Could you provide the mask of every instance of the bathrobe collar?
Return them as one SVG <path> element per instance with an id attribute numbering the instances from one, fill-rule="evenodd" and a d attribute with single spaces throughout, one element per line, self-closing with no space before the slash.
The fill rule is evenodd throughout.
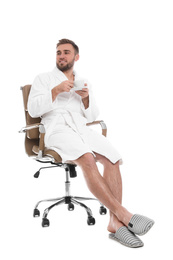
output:
<path id="1" fill-rule="evenodd" d="M 54 76 L 60 80 L 61 81 L 63 81 L 68 80 L 68 79 L 64 73 L 56 67 L 55 67 L 52 72 Z M 77 76 L 75 71 L 73 71 L 73 73 L 76 79 L 76 75 Z"/>

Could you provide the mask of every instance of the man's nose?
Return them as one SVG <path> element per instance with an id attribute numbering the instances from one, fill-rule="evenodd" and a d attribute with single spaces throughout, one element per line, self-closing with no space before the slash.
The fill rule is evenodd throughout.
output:
<path id="1" fill-rule="evenodd" d="M 65 56 L 62 52 L 59 56 L 60 59 L 64 59 Z"/>

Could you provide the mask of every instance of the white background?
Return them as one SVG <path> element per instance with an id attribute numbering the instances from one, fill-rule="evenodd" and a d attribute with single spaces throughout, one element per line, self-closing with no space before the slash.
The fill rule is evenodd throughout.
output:
<path id="1" fill-rule="evenodd" d="M 173 12 L 172 1 L 150 0 L 124 0 L 118 1 L 114 0 L 62 1 L 55 0 L 43 1 L 9 1 L 1 1 L 0 8 L 0 39 L 1 93 L 0 99 L 1 125 L 1 178 L 0 187 L 1 211 L 0 216 L 1 252 L 3 260 L 16 259 L 20 260 L 39 259 L 69 259 L 73 257 L 77 259 L 103 259 L 108 258 L 151 259 L 172 254 L 172 199 L 173 195 L 172 188 L 173 125 L 172 120 L 173 107 L 172 103 L 173 67 Z M 92 83 L 97 102 L 100 108 L 100 119 L 104 119 L 108 128 L 108 137 L 122 156 L 124 163 L 121 168 L 123 181 L 123 205 L 132 212 L 146 215 L 154 219 L 156 223 L 152 230 L 141 238 L 146 245 L 142 248 L 136 250 L 124 247 L 108 238 L 107 226 L 108 216 L 99 216 L 97 203 L 89 202 L 96 220 L 96 225 L 91 227 L 86 224 L 86 214 L 83 209 L 79 208 L 72 212 L 68 212 L 65 205 L 55 208 L 50 214 L 50 228 L 41 228 L 41 218 L 34 219 L 31 213 L 36 202 L 41 199 L 64 195 L 64 173 L 62 169 L 56 170 L 44 170 L 40 178 L 35 180 L 32 176 L 41 165 L 27 157 L 24 151 L 24 135 L 18 134 L 18 130 L 25 124 L 20 86 L 31 83 L 37 74 L 52 70 L 55 65 L 55 46 L 60 38 L 69 38 L 75 41 L 80 47 L 80 59 L 76 64 L 76 69 Z M 78 178 L 72 180 L 72 191 L 73 195 L 85 196 L 90 195 L 80 170 L 78 168 Z M 47 205 L 40 207 L 41 213 Z"/>

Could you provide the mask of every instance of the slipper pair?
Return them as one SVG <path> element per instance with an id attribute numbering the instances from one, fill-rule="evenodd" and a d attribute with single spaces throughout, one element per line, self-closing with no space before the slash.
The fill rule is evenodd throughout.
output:
<path id="1" fill-rule="evenodd" d="M 124 226 L 119 228 L 116 232 L 117 233 L 110 233 L 109 236 L 110 238 L 115 240 L 126 246 L 134 248 L 141 247 L 144 245 L 143 243 L 135 234 L 139 235 L 143 235 L 147 233 L 150 230 L 154 223 L 154 221 L 146 217 L 140 215 L 134 214 L 136 215 L 133 215 L 127 227 Z"/>

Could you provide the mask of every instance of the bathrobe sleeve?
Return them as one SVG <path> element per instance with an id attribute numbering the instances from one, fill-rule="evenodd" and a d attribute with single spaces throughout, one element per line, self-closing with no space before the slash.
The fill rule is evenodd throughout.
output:
<path id="1" fill-rule="evenodd" d="M 36 77 L 32 85 L 28 101 L 28 111 L 32 118 L 33 117 L 40 117 L 46 113 L 52 110 L 53 108 L 52 95 L 50 85 L 50 78 L 49 74 L 41 74 Z"/>
<path id="2" fill-rule="evenodd" d="M 85 117 L 86 117 L 88 123 L 91 122 L 95 121 L 99 114 L 99 111 L 97 106 L 96 103 L 93 93 L 92 88 L 90 83 L 88 83 L 89 91 L 89 106 L 86 110 L 83 103 L 81 99 L 81 108 L 83 112 Z"/>

